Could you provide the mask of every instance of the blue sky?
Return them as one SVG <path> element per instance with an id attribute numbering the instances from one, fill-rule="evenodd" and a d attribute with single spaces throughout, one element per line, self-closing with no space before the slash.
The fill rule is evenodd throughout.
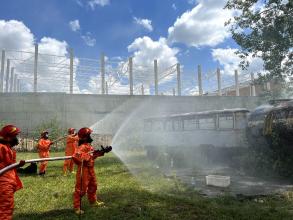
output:
<path id="1" fill-rule="evenodd" d="M 195 94 L 197 65 L 201 63 L 204 74 L 212 72 L 218 67 L 228 76 L 232 75 L 234 70 L 237 66 L 239 60 L 230 52 L 238 47 L 230 37 L 227 27 L 224 27 L 224 21 L 230 18 L 233 12 L 222 10 L 226 0 L 61 0 L 1 0 L 0 21 L 2 20 L 2 34 L 0 34 L 0 48 L 13 47 L 10 49 L 26 50 L 25 45 L 29 45 L 31 42 L 20 46 L 12 40 L 7 40 L 15 35 L 23 35 L 23 41 L 31 41 L 31 36 L 34 42 L 40 43 L 46 37 L 54 40 L 43 42 L 43 48 L 47 49 L 45 53 L 62 54 L 62 47 L 73 48 L 76 57 L 80 58 L 85 57 L 99 60 L 100 53 L 104 52 L 108 58 L 119 57 L 125 59 L 132 55 L 137 65 L 150 65 L 152 59 L 157 58 L 162 70 L 177 61 L 182 65 L 183 77 L 183 87 L 187 94 Z M 77 72 L 75 76 L 76 84 L 79 90 L 84 89 L 90 91 L 85 84 L 86 80 L 79 82 L 84 77 Z M 213 83 L 205 82 L 206 90 L 213 87 Z M 22 23 L 17 25 L 9 23 L 12 19 Z M 150 82 L 151 76 L 146 76 L 146 84 Z M 14 28 L 13 33 L 4 35 Z M 87 76 L 88 81 L 91 77 L 90 72 Z M 113 90 L 120 89 L 118 84 Z M 29 30 L 23 30 L 22 26 L 26 27 Z M 53 42 L 53 46 L 48 45 Z M 57 48 L 55 52 L 53 48 Z"/>

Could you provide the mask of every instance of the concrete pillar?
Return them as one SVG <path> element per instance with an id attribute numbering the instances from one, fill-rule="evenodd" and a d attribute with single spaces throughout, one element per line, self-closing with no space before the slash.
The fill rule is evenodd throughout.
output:
<path id="1" fill-rule="evenodd" d="M 174 97 L 176 94 L 175 88 L 172 89 L 173 95 Z"/>
<path id="2" fill-rule="evenodd" d="M 145 95 L 144 92 L 144 87 L 142 83 L 141 88 L 141 94 L 144 95 Z"/>
<path id="3" fill-rule="evenodd" d="M 256 96 L 256 92 L 254 80 L 254 73 L 251 73 L 251 96 Z"/>
<path id="4" fill-rule="evenodd" d="M 237 96 L 241 95 L 239 93 L 239 83 L 238 76 L 238 72 L 239 71 L 235 70 L 235 88 L 236 96 Z"/>
<path id="5" fill-rule="evenodd" d="M 177 75 L 177 86 L 178 96 L 181 96 L 181 77 L 180 64 L 178 64 L 176 65 Z"/>
<path id="6" fill-rule="evenodd" d="M 13 88 L 13 92 L 16 92 L 17 90 L 17 74 L 15 74 L 14 77 Z"/>
<path id="7" fill-rule="evenodd" d="M 38 44 L 35 44 L 35 49 L 34 64 L 34 81 L 33 88 L 33 92 L 37 92 L 37 82 L 38 66 Z"/>
<path id="8" fill-rule="evenodd" d="M 5 92 L 6 92 L 10 91 L 8 89 L 9 85 L 9 81 L 10 69 L 10 61 L 11 60 L 7 59 L 6 72 L 6 79 L 5 88 Z"/>
<path id="9" fill-rule="evenodd" d="M 101 55 L 101 63 L 100 61 L 101 65 L 101 93 L 104 94 L 105 94 L 105 56 L 103 52 Z"/>
<path id="10" fill-rule="evenodd" d="M 131 56 L 129 59 L 129 64 L 128 62 L 129 66 L 129 81 L 130 91 L 130 95 L 133 95 L 133 59 Z"/>
<path id="11" fill-rule="evenodd" d="M 17 79 L 17 92 L 20 92 L 21 91 L 20 80 L 21 79 Z"/>
<path id="12" fill-rule="evenodd" d="M 154 75 L 155 89 L 155 95 L 158 95 L 158 64 L 157 60 L 154 60 Z"/>
<path id="13" fill-rule="evenodd" d="M 10 79 L 9 88 L 9 92 L 13 92 L 13 87 L 14 73 L 14 67 L 12 67 L 11 70 Z"/>
<path id="14" fill-rule="evenodd" d="M 73 94 L 73 67 L 74 53 L 72 47 L 70 50 L 70 94 Z"/>
<path id="15" fill-rule="evenodd" d="M 5 63 L 5 50 L 2 50 L 1 64 L 1 68 L 0 83 L 0 93 L 2 93 L 4 89 L 4 79 Z"/>
<path id="16" fill-rule="evenodd" d="M 108 82 L 106 80 L 105 85 L 105 92 L 108 96 Z"/>
<path id="17" fill-rule="evenodd" d="M 218 96 L 222 96 L 221 81 L 221 75 L 220 70 L 221 69 L 217 68 L 217 75 L 218 89 Z"/>
<path id="18" fill-rule="evenodd" d="M 202 82 L 202 74 L 201 65 L 198 65 L 198 81 L 199 95 L 202 96 L 203 95 Z"/>

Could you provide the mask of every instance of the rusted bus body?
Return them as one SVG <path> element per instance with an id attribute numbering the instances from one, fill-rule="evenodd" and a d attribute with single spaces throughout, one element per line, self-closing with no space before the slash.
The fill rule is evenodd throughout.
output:
<path id="1" fill-rule="evenodd" d="M 102 145 L 105 146 L 111 146 L 113 138 L 113 135 L 109 134 L 98 134 L 94 133 L 90 136 L 92 136 L 93 142 L 93 146 L 97 146 L 98 147 Z"/>
<path id="2" fill-rule="evenodd" d="M 248 119 L 247 136 L 249 142 L 251 146 L 260 145 L 267 145 L 267 146 L 272 144 L 273 133 L 278 134 L 280 141 L 284 144 L 293 146 L 293 100 L 273 100 L 275 101 L 270 101 L 270 105 L 263 106 L 258 108 L 252 112 Z"/>

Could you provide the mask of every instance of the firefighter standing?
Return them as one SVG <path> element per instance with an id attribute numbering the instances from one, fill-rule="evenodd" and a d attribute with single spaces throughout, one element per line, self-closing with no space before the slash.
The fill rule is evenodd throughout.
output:
<path id="1" fill-rule="evenodd" d="M 76 215 L 84 213 L 80 206 L 81 199 L 86 193 L 90 204 L 100 206 L 104 204 L 103 202 L 97 201 L 97 197 L 96 193 L 97 189 L 97 182 L 94 169 L 94 161 L 96 158 L 104 155 L 104 152 L 94 152 L 93 154 L 94 149 L 91 145 L 92 141 L 93 141 L 90 135 L 93 131 L 89 128 L 81 128 L 78 132 L 79 141 L 78 142 L 79 147 L 78 147 L 76 152 L 73 156 L 73 160 L 78 166 L 76 177 L 76 182 L 74 196 L 74 201 L 73 203 Z"/>
<path id="2" fill-rule="evenodd" d="M 72 156 L 75 152 L 77 148 L 78 141 L 78 137 L 76 133 L 74 128 L 69 128 L 68 131 L 68 136 L 67 136 L 65 152 L 65 156 Z M 64 176 L 68 175 L 67 174 L 67 170 L 69 167 L 69 171 L 72 173 L 74 173 L 73 168 L 74 165 L 73 160 L 66 160 L 65 159 L 63 168 Z"/>
<path id="3" fill-rule="evenodd" d="M 17 174 L 16 169 L 13 169 L 8 171 L 0 176 L 0 220 L 11 220 L 12 218 L 14 206 L 14 193 L 18 190 L 22 188 L 22 183 L 19 178 Z M 11 148 L 19 144 L 17 136 L 21 130 L 13 125 L 7 125 L 2 128 L 0 132 L 0 169 L 1 169 L 16 162 L 16 151 Z M 26 161 L 20 160 L 19 167 L 24 165 Z"/>
<path id="4" fill-rule="evenodd" d="M 49 134 L 48 131 L 43 131 L 41 134 L 41 139 L 39 140 L 37 148 L 38 148 L 39 157 L 42 158 L 49 158 L 49 153 L 50 147 L 53 143 L 53 142 L 49 140 L 48 135 Z M 46 169 L 47 167 L 48 161 L 44 161 L 40 163 L 39 171 L 39 175 L 44 175 L 46 173 Z"/>

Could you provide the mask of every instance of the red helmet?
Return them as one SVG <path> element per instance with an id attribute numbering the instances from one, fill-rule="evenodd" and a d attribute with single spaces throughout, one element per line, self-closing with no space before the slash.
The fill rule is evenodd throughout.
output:
<path id="1" fill-rule="evenodd" d="M 0 132 L 0 139 L 8 140 L 17 136 L 21 131 L 20 129 L 13 125 L 7 125 L 3 127 Z"/>
<path id="2" fill-rule="evenodd" d="M 73 134 L 75 130 L 75 128 L 69 128 L 68 130 L 68 134 Z"/>
<path id="3" fill-rule="evenodd" d="M 92 130 L 90 128 L 86 127 L 82 128 L 78 131 L 78 136 L 81 140 L 82 139 L 89 137 L 92 132 Z"/>

